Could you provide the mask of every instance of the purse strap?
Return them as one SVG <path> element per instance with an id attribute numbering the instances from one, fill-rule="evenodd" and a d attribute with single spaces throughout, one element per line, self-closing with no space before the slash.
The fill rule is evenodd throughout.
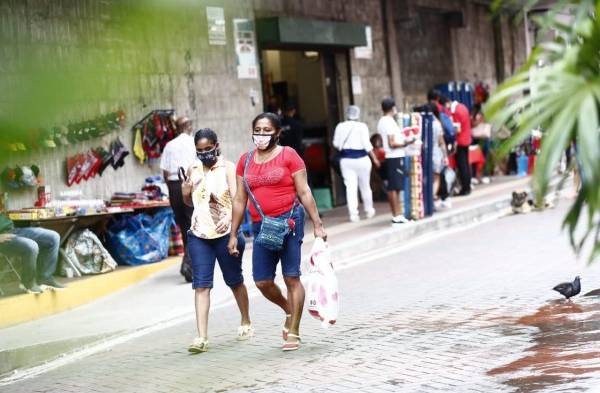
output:
<path id="1" fill-rule="evenodd" d="M 344 147 L 349 138 L 352 134 L 354 130 L 356 127 L 356 125 L 354 125 L 350 130 L 340 148 L 340 151 L 343 150 Z"/>
<path id="2" fill-rule="evenodd" d="M 243 182 L 246 190 L 256 209 L 262 218 L 264 219 L 265 215 L 254 195 L 250 189 L 249 185 L 247 181 L 247 170 L 249 166 L 250 160 L 254 154 L 255 150 L 250 150 L 246 156 L 243 175 Z M 292 207 L 288 219 L 293 215 L 294 210 L 296 206 L 296 198 Z"/>

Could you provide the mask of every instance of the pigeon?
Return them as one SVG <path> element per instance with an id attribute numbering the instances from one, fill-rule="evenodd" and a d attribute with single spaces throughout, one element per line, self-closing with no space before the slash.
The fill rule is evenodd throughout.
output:
<path id="1" fill-rule="evenodd" d="M 573 282 L 567 282 L 556 285 L 553 289 L 563 295 L 568 301 L 572 297 L 580 293 L 581 289 L 580 281 L 580 277 L 578 275 Z"/>

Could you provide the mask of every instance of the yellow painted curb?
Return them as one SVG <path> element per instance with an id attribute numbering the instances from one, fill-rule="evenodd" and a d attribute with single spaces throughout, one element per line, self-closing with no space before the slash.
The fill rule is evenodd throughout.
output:
<path id="1" fill-rule="evenodd" d="M 23 294 L 0 299 L 0 328 L 18 324 L 65 311 L 77 306 L 90 302 L 141 281 L 151 275 L 176 264 L 181 261 L 181 257 L 172 257 L 160 262 L 132 267 L 123 267 L 109 273 L 86 277 L 69 283 L 66 289 L 58 291 L 47 291 L 41 294 Z"/>

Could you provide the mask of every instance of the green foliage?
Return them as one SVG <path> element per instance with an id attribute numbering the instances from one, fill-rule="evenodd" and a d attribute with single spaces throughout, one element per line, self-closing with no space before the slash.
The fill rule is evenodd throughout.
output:
<path id="1" fill-rule="evenodd" d="M 14 2 L 9 27 L 0 30 L 0 50 L 11 55 L 0 59 L 0 87 L 3 93 L 0 99 L 0 161 L 6 158 L 5 151 L 9 143 L 38 137 L 36 129 L 63 125 L 88 119 L 135 103 L 151 105 L 158 92 L 156 87 L 150 85 L 150 76 L 165 76 L 178 70 L 186 53 L 199 57 L 201 46 L 206 40 L 205 6 L 212 4 L 204 0 L 136 0 L 132 1 L 110 0 L 99 2 L 95 0 L 83 0 L 77 2 Z M 29 25 L 35 25 L 39 39 L 32 38 Z M 28 6 L 32 11 L 25 12 Z"/>
<path id="2" fill-rule="evenodd" d="M 493 94 L 485 108 L 486 115 L 498 126 L 507 126 L 515 131 L 512 138 L 501 148 L 501 153 L 505 154 L 530 134 L 531 130 L 539 126 L 544 132 L 540 154 L 537 161 L 533 179 L 534 190 L 539 201 L 547 193 L 550 181 L 565 148 L 574 140 L 577 145 L 577 158 L 582 176 L 582 186 L 577 198 L 567 215 L 562 225 L 568 229 L 573 248 L 579 253 L 590 238 L 594 244 L 589 256 L 590 263 L 600 255 L 600 134 L 599 130 L 600 90 L 600 22 L 597 17 L 600 11 L 600 0 L 557 1 L 545 16 L 536 20 L 542 27 L 541 37 L 555 36 L 539 43 L 520 72 L 508 80 Z M 508 4 L 498 0 L 494 3 L 496 8 Z M 538 2 L 529 0 L 527 6 L 532 6 Z M 568 19 L 563 16 L 570 13 Z"/>

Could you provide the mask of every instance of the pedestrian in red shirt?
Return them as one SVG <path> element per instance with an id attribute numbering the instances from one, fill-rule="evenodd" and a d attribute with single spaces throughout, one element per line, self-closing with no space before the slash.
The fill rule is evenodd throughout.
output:
<path id="1" fill-rule="evenodd" d="M 314 237 L 327 238 L 313 197 L 307 182 L 307 172 L 303 161 L 294 149 L 277 145 L 281 130 L 279 116 L 267 112 L 256 117 L 252 124 L 252 137 L 256 149 L 242 155 L 237 166 L 237 190 L 233 203 L 233 213 L 231 233 L 237 233 L 245 211 L 249 196 L 252 200 L 249 206 L 253 224 L 254 239 L 252 256 L 253 278 L 257 287 L 266 298 L 283 309 L 286 317 L 282 332 L 284 343 L 281 350 L 287 351 L 299 349 L 300 341 L 299 328 L 305 296 L 305 292 L 300 279 L 301 246 L 304 234 L 304 223 L 305 209 L 313 223 Z M 291 230 L 284 238 L 282 248 L 276 251 L 257 241 L 257 237 L 260 233 L 263 217 L 285 219 Z M 288 297 L 284 297 L 280 289 L 274 282 L 276 267 L 280 260 Z M 231 236 L 228 244 L 229 252 L 233 255 L 238 255 L 237 237 Z"/>
<path id="2" fill-rule="evenodd" d="M 444 100 L 446 108 L 449 112 L 456 127 L 456 145 L 457 143 L 456 160 L 457 168 L 459 172 L 459 177 L 461 185 L 461 191 L 458 195 L 469 195 L 471 191 L 471 170 L 469 162 L 469 147 L 472 141 L 471 128 L 471 122 L 469 110 L 465 105 L 456 101 L 451 102 L 447 99 Z"/>

